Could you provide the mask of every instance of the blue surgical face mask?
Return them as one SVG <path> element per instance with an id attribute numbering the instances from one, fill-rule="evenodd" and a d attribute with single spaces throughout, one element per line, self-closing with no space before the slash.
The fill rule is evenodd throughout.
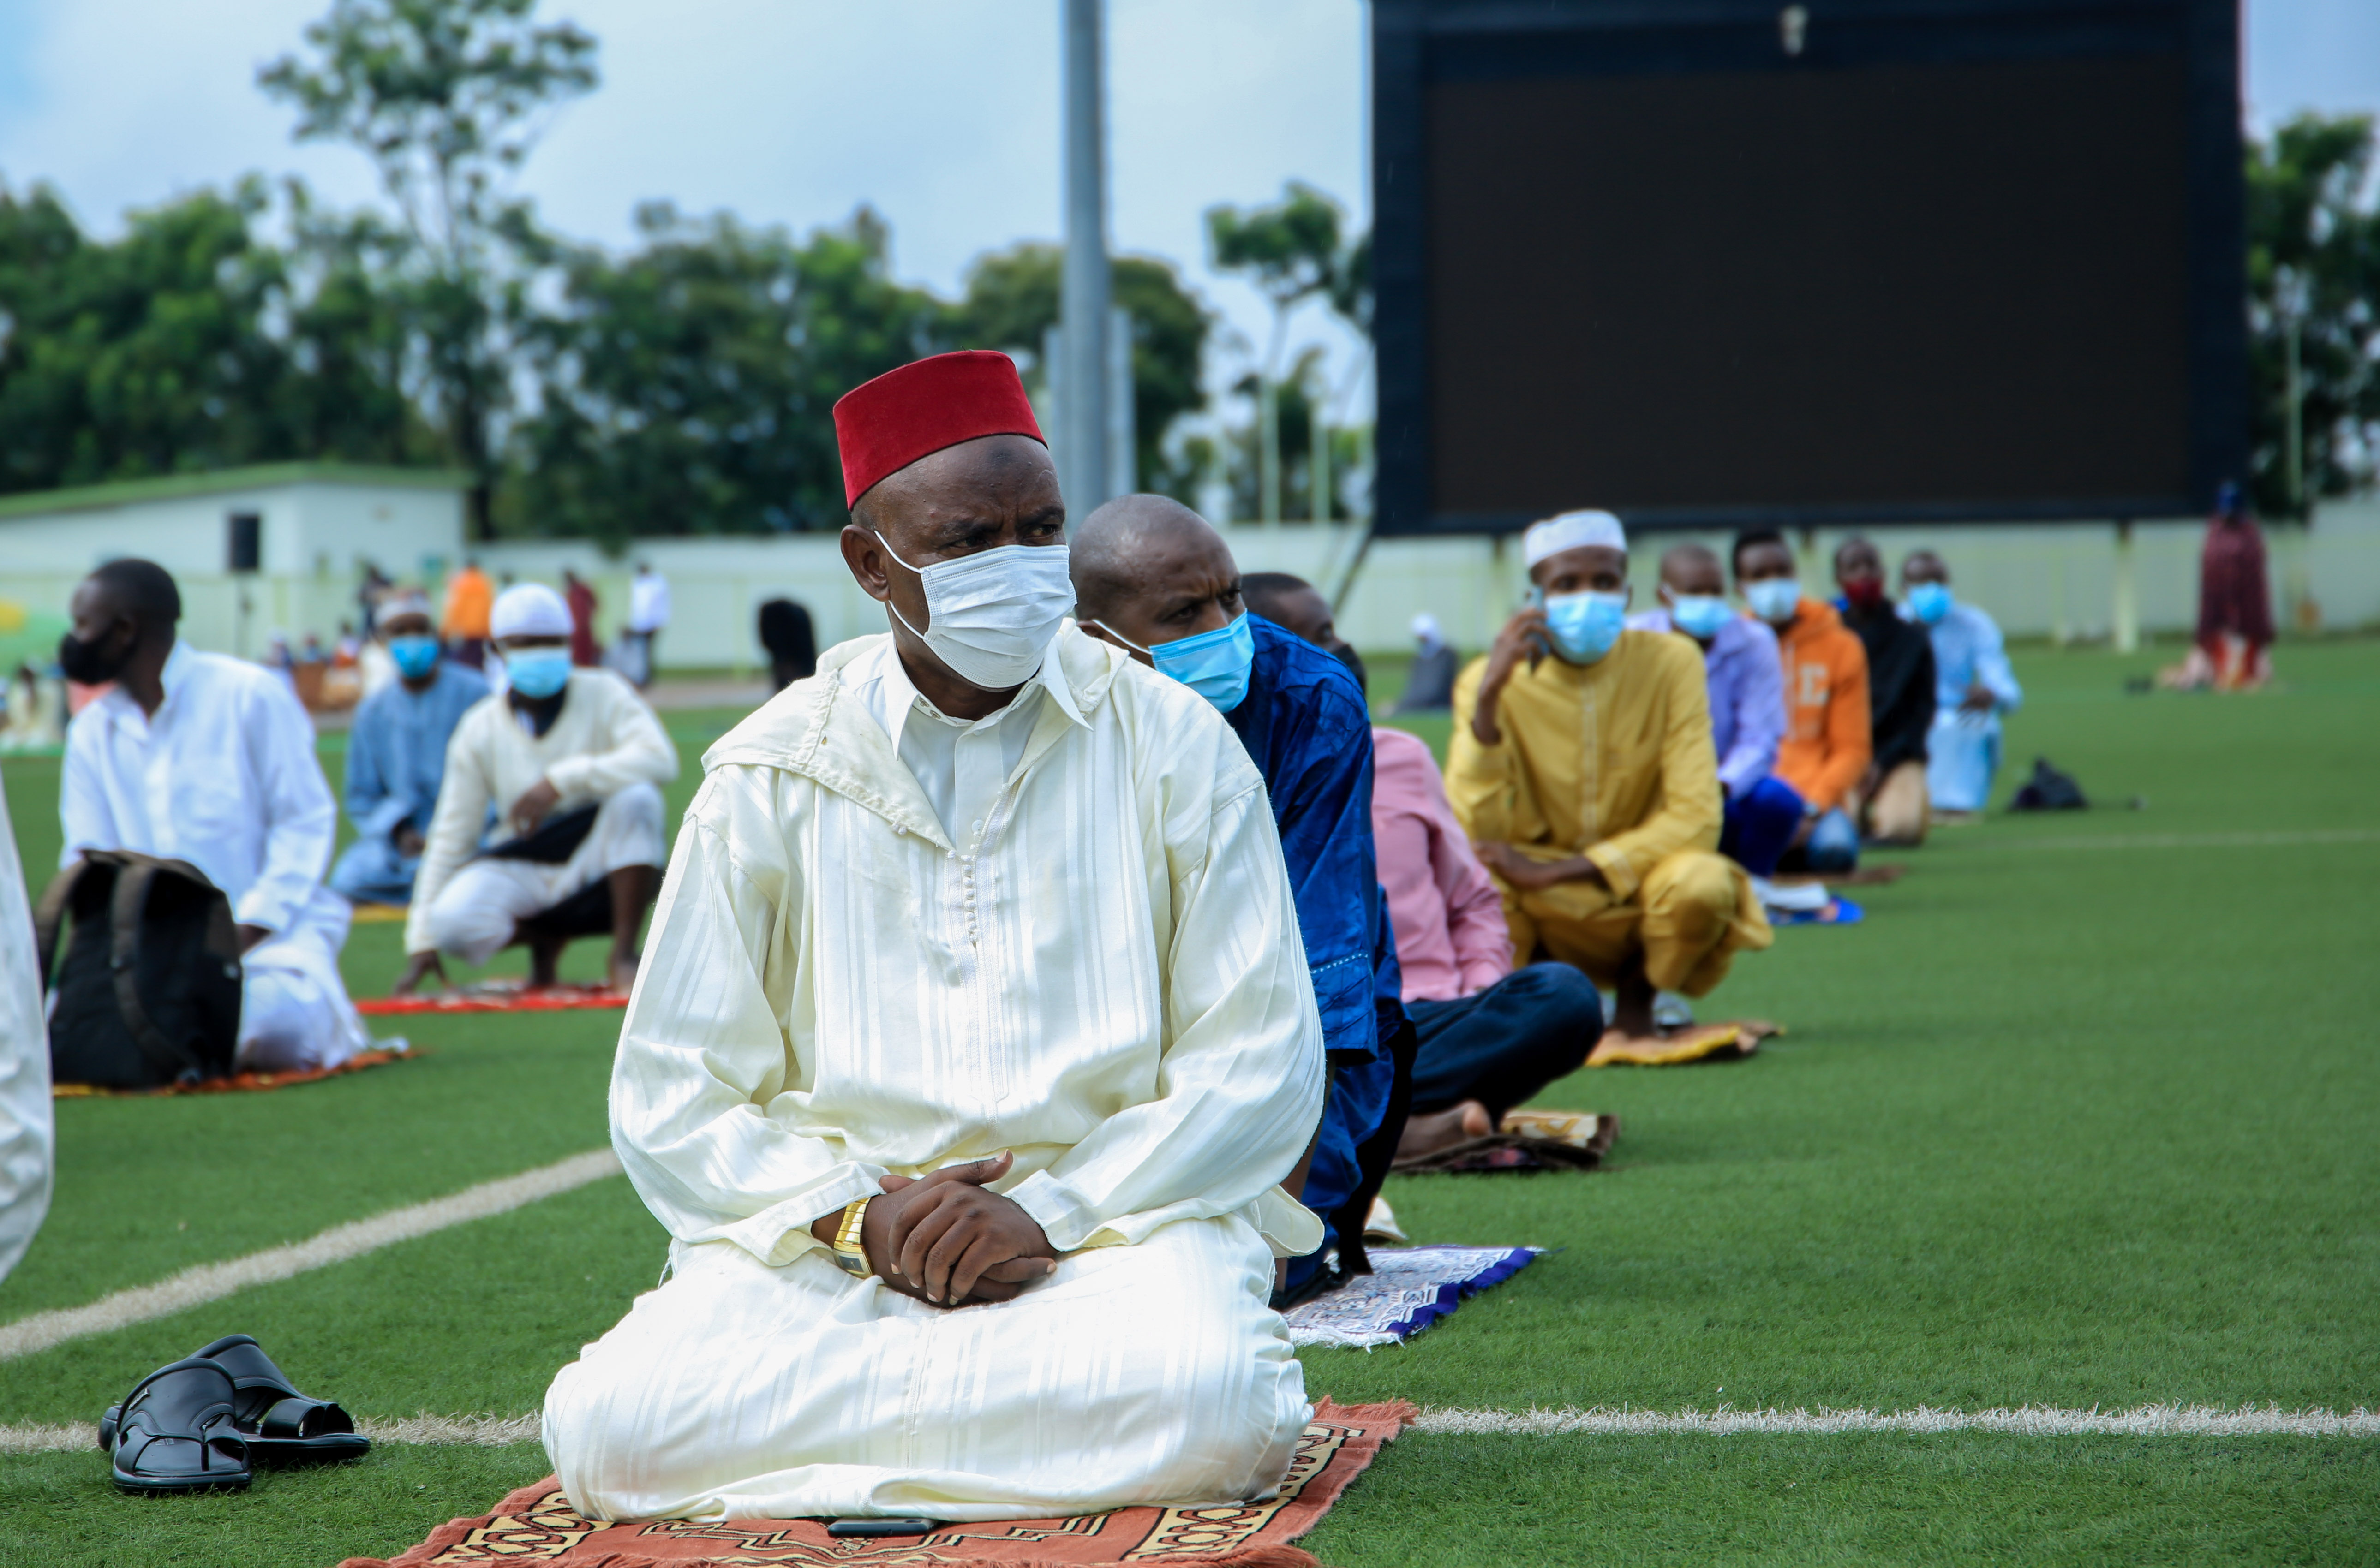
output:
<path id="1" fill-rule="evenodd" d="M 561 691 L 567 681 L 572 665 L 568 650 L 561 647 L 533 647 L 506 652 L 503 657 L 508 687 L 533 700 L 545 699 Z"/>
<path id="2" fill-rule="evenodd" d="M 1675 597 L 1670 610 L 1672 623 L 1678 630 L 1696 639 L 1707 641 L 1713 638 L 1736 613 L 1723 597 L 1710 595 L 1682 595 Z"/>
<path id="3" fill-rule="evenodd" d="M 1581 665 L 1593 665 L 1609 653 L 1623 628 L 1628 597 L 1623 593 L 1590 591 L 1546 597 L 1543 607 L 1556 653 L 1567 662 Z"/>
<path id="4" fill-rule="evenodd" d="M 436 669 L 441 651 L 437 638 L 425 634 L 408 634 L 390 638 L 387 644 L 389 653 L 403 677 L 418 680 L 427 676 Z"/>
<path id="5" fill-rule="evenodd" d="M 1772 625 L 1782 625 L 1793 620 L 1801 596 L 1799 582 L 1791 578 L 1764 580 L 1745 585 L 1742 590 L 1746 602 L 1757 617 Z"/>
<path id="6" fill-rule="evenodd" d="M 1249 686 L 1255 639 L 1245 611 L 1221 628 L 1146 648 L 1124 639 L 1103 622 L 1093 621 L 1126 646 L 1149 655 L 1158 672 L 1189 686 L 1221 712 L 1230 713 L 1245 699 Z"/>
<path id="7" fill-rule="evenodd" d="M 1911 616 L 1919 622 L 1930 626 L 1937 624 L 1946 618 L 1954 602 L 1949 585 L 1937 582 L 1926 582 L 1912 585 L 1907 592 L 1907 604 Z"/>

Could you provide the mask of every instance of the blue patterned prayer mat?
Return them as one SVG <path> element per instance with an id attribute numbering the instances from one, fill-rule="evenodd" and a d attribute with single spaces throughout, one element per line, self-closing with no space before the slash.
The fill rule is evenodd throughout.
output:
<path id="1" fill-rule="evenodd" d="M 1283 1316 L 1293 1345 L 1369 1348 L 1402 1341 L 1454 1311 L 1462 1299 L 1506 1280 L 1534 1260 L 1540 1248 L 1428 1246 L 1413 1248 L 1367 1248 L 1375 1272 L 1352 1278 L 1345 1285 L 1293 1308 Z"/>

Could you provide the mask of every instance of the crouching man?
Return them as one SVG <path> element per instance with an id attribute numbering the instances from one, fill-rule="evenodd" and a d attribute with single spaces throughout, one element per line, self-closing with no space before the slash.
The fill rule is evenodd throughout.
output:
<path id="1" fill-rule="evenodd" d="M 407 927 L 408 963 L 395 990 L 407 995 L 448 956 L 477 965 L 519 938 L 530 945 L 533 987 L 553 984 L 560 953 L 570 935 L 608 923 L 612 943 L 607 977 L 613 987 L 625 990 L 636 978 L 637 936 L 666 855 L 660 789 L 677 773 L 677 755 L 660 722 L 624 679 L 607 670 L 571 667 L 571 614 L 558 595 L 542 585 L 522 584 L 504 591 L 492 611 L 492 642 L 502 659 L 506 690 L 469 709 L 454 731 Z M 489 848 L 480 851 L 482 826 L 492 805 L 502 813 Z"/>
<path id="2" fill-rule="evenodd" d="M 716 745 L 675 848 L 616 1061 L 610 1102 L 614 1149 L 672 1242 L 672 1276 L 555 1379 L 544 1406 L 544 1442 L 573 1503 L 598 1519 L 911 1514 L 957 1521 L 1079 1514 L 1135 1504 L 1222 1504 L 1276 1491 L 1309 1415 L 1299 1364 L 1268 1300 L 1275 1259 L 1316 1247 L 1321 1224 L 1279 1188 L 1315 1130 L 1325 1086 L 1322 1037 L 1288 880 L 1261 778 L 1220 714 L 1196 693 L 1064 625 L 1074 600 L 1056 475 L 1011 360 L 969 351 L 907 365 L 849 393 L 834 410 L 853 522 L 841 540 L 853 577 L 887 609 L 888 633 L 841 645 Z"/>

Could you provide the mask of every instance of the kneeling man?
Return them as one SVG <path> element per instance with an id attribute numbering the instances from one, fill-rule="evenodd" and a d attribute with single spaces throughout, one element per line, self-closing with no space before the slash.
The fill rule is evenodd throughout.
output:
<path id="1" fill-rule="evenodd" d="M 1261 778 L 1219 713 L 1196 694 L 1062 624 L 1073 599 L 1055 472 L 1009 359 L 965 352 L 905 366 L 848 394 L 835 409 L 852 522 L 842 546 L 854 578 L 889 610 L 890 633 L 844 645 L 715 746 L 674 854 L 612 1083 L 613 1140 L 642 1197 L 672 1235 L 672 1277 L 558 1376 L 545 1404 L 544 1441 L 572 1502 L 595 1518 L 908 1515 L 967 1521 L 1258 1498 L 1278 1489 L 1309 1414 L 1299 1366 L 1268 1299 L 1275 1260 L 1318 1245 L 1319 1222 L 1278 1189 L 1315 1132 L 1325 1085 L 1322 1039 L 1289 884 Z"/>
<path id="2" fill-rule="evenodd" d="M 1742 867 L 1717 853 L 1722 815 L 1703 662 L 1692 642 L 1658 633 L 1624 629 L 1628 562 L 1621 524 L 1608 512 L 1574 512 L 1533 525 L 1524 538 L 1535 604 L 1519 611 L 1458 681 L 1447 779 L 1451 805 L 1500 887 L 1517 959 L 1545 956 L 1574 965 L 1617 994 L 1612 1026 L 1626 1037 L 1652 1037 L 1657 990 L 1702 996 L 1725 976 L 1736 950 L 1767 948 L 1772 932 Z"/>
<path id="3" fill-rule="evenodd" d="M 607 905 L 613 943 L 607 976 L 614 988 L 626 989 L 636 977 L 637 938 L 666 852 L 661 786 L 676 777 L 678 755 L 658 719 L 625 680 L 609 670 L 571 666 L 572 615 L 558 594 L 541 584 L 520 584 L 499 595 L 492 614 L 492 639 L 507 681 L 505 693 L 471 707 L 453 732 L 407 927 L 408 963 L 395 992 L 407 995 L 448 955 L 479 965 L 518 938 L 530 944 L 533 987 L 552 985 L 561 950 L 574 931 L 552 919 L 584 894 Z M 492 805 L 503 813 L 492 848 L 477 849 Z"/>

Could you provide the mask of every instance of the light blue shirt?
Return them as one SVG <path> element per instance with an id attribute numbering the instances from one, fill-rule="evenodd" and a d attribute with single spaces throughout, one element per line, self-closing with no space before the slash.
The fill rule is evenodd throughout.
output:
<path id="1" fill-rule="evenodd" d="M 431 686 L 418 694 L 397 681 L 375 693 L 360 706 L 349 734 L 346 759 L 346 809 L 364 839 L 385 840 L 407 820 L 427 836 L 440 789 L 449 740 L 464 714 L 491 693 L 484 677 L 454 662 L 442 660 Z"/>
<path id="2" fill-rule="evenodd" d="M 1937 682 L 1937 713 L 1952 715 L 1965 699 L 1971 684 L 1982 683 L 1996 697 L 1995 715 L 2013 711 L 2020 706 L 2023 696 L 2005 652 L 2001 631 L 1986 611 L 1962 600 L 1954 600 L 1947 616 L 1929 629 L 1936 663 Z"/>

